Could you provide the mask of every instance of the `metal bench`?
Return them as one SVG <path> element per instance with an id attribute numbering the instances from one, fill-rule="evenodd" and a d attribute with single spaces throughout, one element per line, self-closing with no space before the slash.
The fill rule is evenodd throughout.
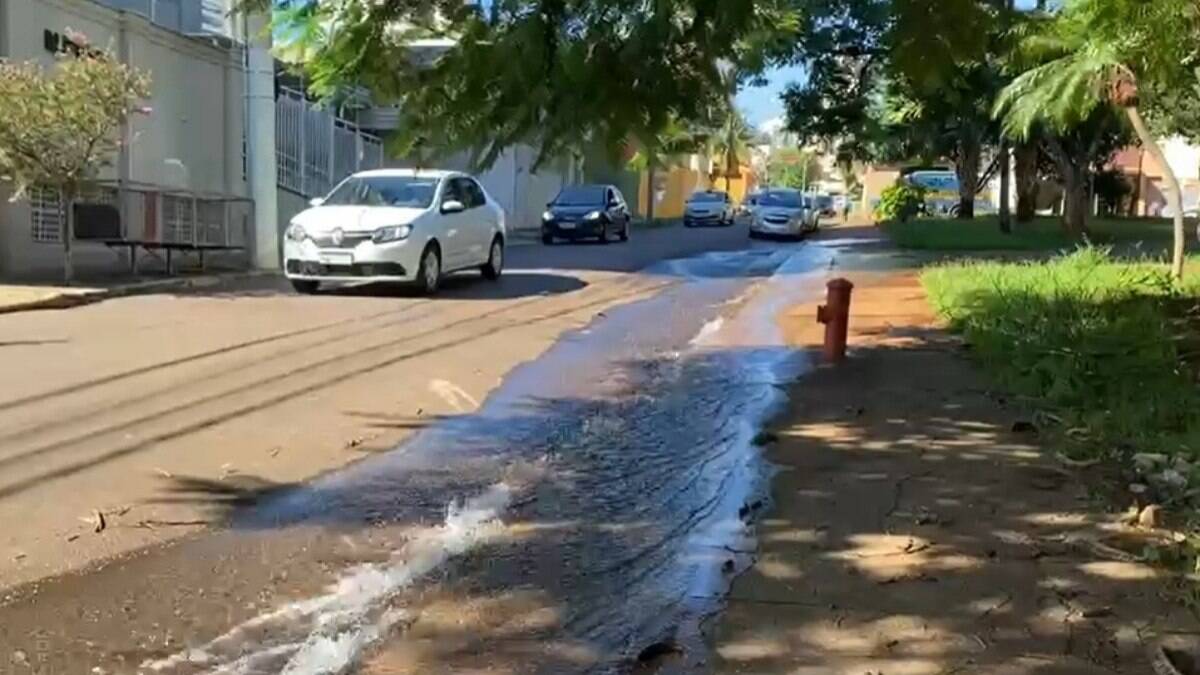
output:
<path id="1" fill-rule="evenodd" d="M 174 255 L 180 253 L 197 254 L 201 269 L 205 268 L 205 253 L 244 251 L 252 227 L 253 201 L 246 198 L 211 194 L 130 183 L 102 185 L 95 198 L 77 200 L 74 206 L 76 241 L 102 244 L 111 250 L 128 250 L 130 273 L 138 274 L 139 250 L 157 258 L 163 252 L 168 275 L 174 273 Z"/>

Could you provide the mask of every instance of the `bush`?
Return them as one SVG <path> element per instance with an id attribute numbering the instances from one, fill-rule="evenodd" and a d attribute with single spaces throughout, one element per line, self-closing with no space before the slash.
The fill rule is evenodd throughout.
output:
<path id="1" fill-rule="evenodd" d="M 1029 397 L 1061 423 L 1065 439 L 1073 439 L 1092 452 L 1137 451 L 1191 455 L 1200 434 L 1200 398 L 1191 368 L 1182 360 L 1180 345 L 1187 343 L 1191 330 L 1185 320 L 1196 299 L 1175 286 L 1161 265 L 1112 261 L 1106 249 L 1087 248 L 1047 262 L 1005 263 L 967 262 L 929 268 L 921 278 L 937 311 L 965 336 L 981 363 L 1010 390 Z"/>
<path id="2" fill-rule="evenodd" d="M 925 199 L 925 188 L 901 181 L 897 182 L 883 191 L 875 210 L 876 221 L 888 221 L 897 220 L 901 222 L 905 222 L 922 211 Z"/>

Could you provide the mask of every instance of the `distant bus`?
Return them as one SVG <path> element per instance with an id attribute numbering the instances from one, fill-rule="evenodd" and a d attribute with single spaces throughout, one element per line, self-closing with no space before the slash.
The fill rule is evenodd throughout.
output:
<path id="1" fill-rule="evenodd" d="M 959 183 L 958 177 L 953 170 L 918 170 L 907 174 L 903 178 L 910 184 L 924 188 L 926 192 L 926 209 L 931 213 L 941 215 L 956 215 L 960 204 Z M 993 209 L 991 203 L 986 200 L 981 200 L 977 197 L 975 207 L 977 211 L 985 211 Z"/>

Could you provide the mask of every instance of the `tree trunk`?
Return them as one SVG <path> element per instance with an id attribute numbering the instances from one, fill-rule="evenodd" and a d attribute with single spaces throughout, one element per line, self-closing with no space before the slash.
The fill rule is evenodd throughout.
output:
<path id="1" fill-rule="evenodd" d="M 999 217 L 999 228 L 1002 233 L 1008 234 L 1012 232 L 1010 208 L 1010 147 L 1007 140 L 1002 139 L 1000 148 L 999 169 L 1000 174 Z"/>
<path id="2" fill-rule="evenodd" d="M 980 151 L 979 144 L 967 141 L 961 149 L 955 164 L 956 175 L 959 183 L 959 204 L 957 218 L 969 220 L 974 218 L 975 197 L 978 186 Z"/>
<path id="3" fill-rule="evenodd" d="M 1087 172 L 1071 165 L 1062 169 L 1065 196 L 1063 202 L 1064 206 L 1062 222 L 1065 230 L 1071 237 L 1082 240 L 1088 232 L 1088 214 L 1090 203 Z"/>
<path id="4" fill-rule="evenodd" d="M 73 206 L 75 199 L 75 189 L 61 189 L 60 194 L 60 209 L 61 217 L 60 221 L 63 225 L 62 237 L 64 258 L 64 284 L 69 285 L 73 283 L 74 277 L 72 245 L 74 237 L 74 211 Z"/>
<path id="5" fill-rule="evenodd" d="M 1139 203 L 1142 198 L 1142 189 L 1144 170 L 1144 163 L 1145 149 L 1139 150 L 1139 160 L 1136 178 L 1127 212 L 1128 217 L 1135 217 L 1139 215 Z"/>
<path id="6" fill-rule="evenodd" d="M 653 152 L 648 152 L 647 156 L 648 160 L 647 167 L 647 199 L 646 218 L 648 223 L 653 224 L 655 215 L 656 198 L 655 185 L 655 167 L 656 157 Z"/>
<path id="7" fill-rule="evenodd" d="M 1172 274 L 1177 279 L 1181 279 L 1183 274 L 1185 247 L 1185 236 L 1182 192 L 1178 178 L 1170 165 L 1156 139 L 1148 129 L 1137 106 L 1130 106 L 1125 109 L 1128 117 L 1144 148 L 1161 168 L 1166 182 L 1168 202 L 1173 212 L 1173 224 L 1174 240 L 1172 256 Z"/>
<path id="8" fill-rule="evenodd" d="M 1062 224 L 1065 231 L 1071 237 L 1082 239 L 1088 232 L 1088 214 L 1090 206 L 1090 171 L 1091 153 L 1071 146 L 1077 153 L 1073 155 L 1055 135 L 1047 135 L 1045 140 L 1048 153 L 1055 163 L 1064 191 L 1062 202 Z"/>
<path id="9" fill-rule="evenodd" d="M 1013 150 L 1015 181 L 1017 197 L 1016 220 L 1023 223 L 1032 221 L 1036 214 L 1038 190 L 1037 164 L 1038 160 L 1038 148 L 1035 142 L 1024 142 L 1016 146 Z"/>

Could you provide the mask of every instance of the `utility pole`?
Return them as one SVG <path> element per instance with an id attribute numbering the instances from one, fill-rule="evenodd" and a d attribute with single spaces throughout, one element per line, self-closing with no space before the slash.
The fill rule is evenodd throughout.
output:
<path id="1" fill-rule="evenodd" d="M 254 229 L 253 246 L 255 267 L 268 270 L 279 269 L 281 255 L 277 203 L 275 97 L 275 62 L 270 50 L 269 16 L 258 13 L 246 14 L 243 37 L 247 51 L 246 84 L 246 128 L 249 188 L 254 201 Z"/>

